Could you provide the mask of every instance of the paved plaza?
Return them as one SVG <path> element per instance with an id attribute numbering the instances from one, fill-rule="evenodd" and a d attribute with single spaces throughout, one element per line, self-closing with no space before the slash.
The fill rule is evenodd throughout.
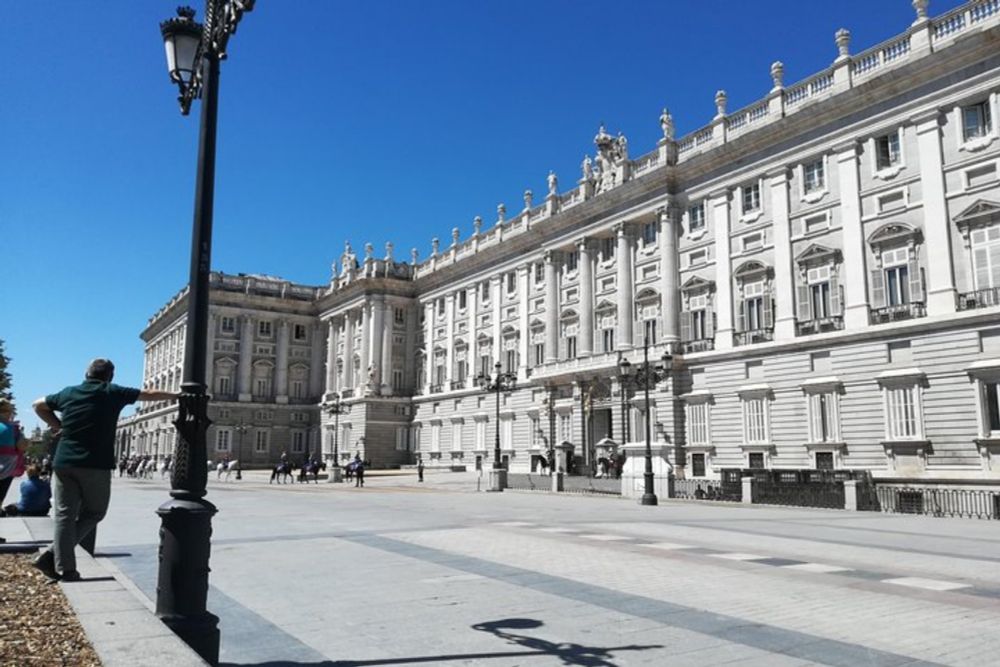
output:
<path id="1" fill-rule="evenodd" d="M 807 665 L 992 664 L 1000 651 L 1000 522 L 671 501 L 650 508 L 617 498 L 509 492 L 478 492 L 475 474 L 428 474 L 424 485 L 412 475 L 370 476 L 363 490 L 347 484 L 269 485 L 260 473 L 249 473 L 242 482 L 210 480 L 209 497 L 221 510 L 215 519 L 209 609 L 220 616 L 222 664 L 393 665 Z M 98 560 L 132 582 L 138 595 L 155 600 L 158 519 L 153 510 L 167 498 L 165 481 L 115 479 L 111 512 L 100 528 Z"/>

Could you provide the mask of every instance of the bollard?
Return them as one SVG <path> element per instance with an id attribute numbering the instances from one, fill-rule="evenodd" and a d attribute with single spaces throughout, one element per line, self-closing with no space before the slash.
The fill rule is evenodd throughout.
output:
<path id="1" fill-rule="evenodd" d="M 752 491 L 753 487 L 753 477 L 741 477 L 742 489 L 742 503 L 748 504 L 752 504 L 753 500 L 753 495 Z"/>
<path id="2" fill-rule="evenodd" d="M 845 504 L 844 509 L 850 511 L 857 511 L 858 507 L 858 503 L 857 480 L 846 480 L 843 482 L 844 486 L 844 490 Z"/>
<path id="3" fill-rule="evenodd" d="M 552 479 L 552 492 L 562 492 L 564 488 L 563 482 L 563 478 L 564 474 L 561 470 L 551 475 Z"/>

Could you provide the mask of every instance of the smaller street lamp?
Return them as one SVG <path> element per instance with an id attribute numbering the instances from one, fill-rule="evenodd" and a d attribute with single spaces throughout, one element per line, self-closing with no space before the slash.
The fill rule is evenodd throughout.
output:
<path id="1" fill-rule="evenodd" d="M 338 448 L 339 426 L 339 416 L 342 414 L 349 414 L 350 410 L 350 405 L 342 402 L 342 398 L 339 392 L 334 394 L 331 401 L 324 403 L 321 407 L 330 415 L 334 417 L 332 461 L 328 465 L 329 470 L 327 480 L 328 483 L 341 482 L 341 469 L 339 465 L 339 452 Z"/>
<path id="2" fill-rule="evenodd" d="M 239 434 L 236 462 L 236 480 L 242 480 L 241 469 L 242 471 L 242 446 L 244 434 L 252 429 L 252 425 L 242 421 L 232 427 Z"/>
<path id="3" fill-rule="evenodd" d="M 509 393 L 515 389 L 517 378 L 515 374 L 502 372 L 502 363 L 498 360 L 494 366 L 495 373 L 493 377 L 481 373 L 477 378 L 477 383 L 484 392 L 496 392 L 496 413 L 494 460 L 493 464 L 492 485 L 491 491 L 502 491 L 506 482 L 506 472 L 501 460 L 500 431 L 500 396 L 501 392 Z"/>
<path id="4" fill-rule="evenodd" d="M 649 339 L 647 335 L 644 340 L 644 360 L 642 364 L 635 367 L 624 357 L 619 361 L 619 377 L 622 381 L 623 389 L 630 384 L 643 389 L 645 404 L 645 450 L 644 491 L 640 503 L 644 505 L 657 505 L 658 501 L 654 489 L 654 478 L 652 468 L 651 437 L 651 418 L 649 404 L 649 388 L 667 379 L 672 369 L 672 356 L 665 352 L 661 359 L 661 364 L 651 365 L 649 361 Z"/>

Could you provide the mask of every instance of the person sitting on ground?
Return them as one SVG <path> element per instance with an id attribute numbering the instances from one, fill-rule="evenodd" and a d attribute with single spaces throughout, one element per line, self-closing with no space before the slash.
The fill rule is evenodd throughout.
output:
<path id="1" fill-rule="evenodd" d="M 27 478 L 20 483 L 20 498 L 17 503 L 13 503 L 4 507 L 0 516 L 47 516 L 51 507 L 51 491 L 49 483 L 41 478 L 41 471 L 38 465 L 34 464 L 27 467 L 26 472 Z"/>

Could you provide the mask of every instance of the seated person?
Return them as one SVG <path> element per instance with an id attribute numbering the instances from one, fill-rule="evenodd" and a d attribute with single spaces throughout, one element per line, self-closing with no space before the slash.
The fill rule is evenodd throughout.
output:
<path id="1" fill-rule="evenodd" d="M 27 479 L 23 480 L 20 485 L 20 498 L 17 503 L 5 506 L 2 511 L 4 516 L 46 516 L 49 512 L 51 505 L 51 491 L 49 482 L 40 478 L 41 471 L 38 465 L 32 464 L 26 468 Z"/>

